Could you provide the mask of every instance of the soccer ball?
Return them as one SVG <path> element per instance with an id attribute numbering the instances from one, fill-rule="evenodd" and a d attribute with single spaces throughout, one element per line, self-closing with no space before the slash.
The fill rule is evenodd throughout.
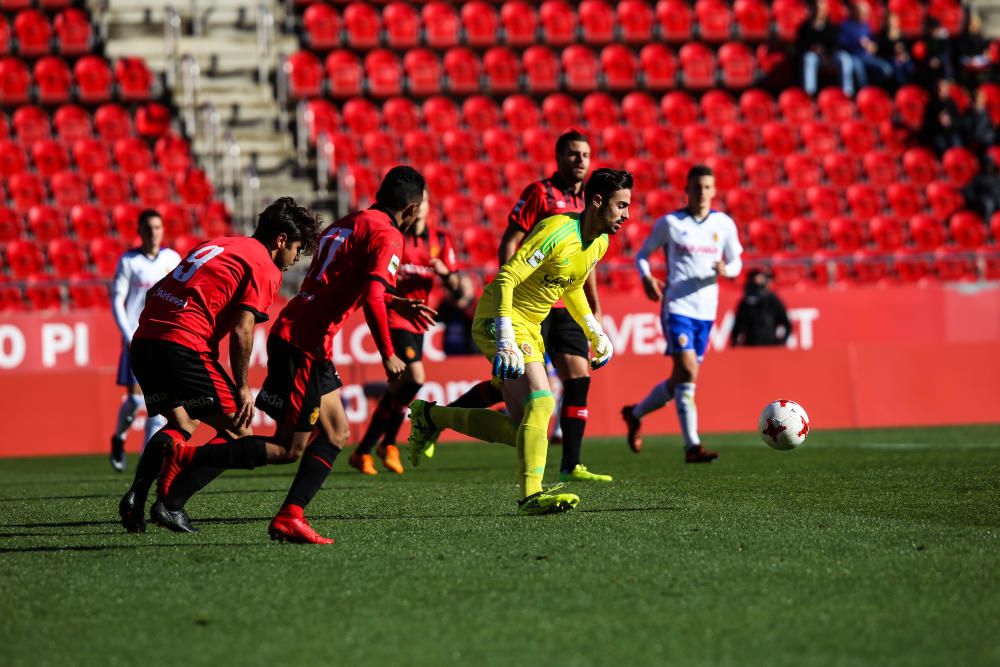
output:
<path id="1" fill-rule="evenodd" d="M 802 444 L 810 432 L 810 425 L 809 418 L 802 406 L 791 400 L 781 399 L 768 404 L 763 410 L 758 421 L 758 430 L 764 443 L 776 450 L 791 450 Z"/>

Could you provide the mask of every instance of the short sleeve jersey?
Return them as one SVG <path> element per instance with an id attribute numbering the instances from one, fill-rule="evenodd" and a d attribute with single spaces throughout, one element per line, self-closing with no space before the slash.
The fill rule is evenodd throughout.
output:
<path id="1" fill-rule="evenodd" d="M 398 297 L 419 299 L 426 302 L 434 286 L 437 277 L 430 260 L 440 259 L 450 271 L 455 271 L 457 263 L 455 252 L 449 237 L 444 231 L 432 230 L 422 236 L 405 236 L 402 259 L 398 274 L 396 293 Z M 419 333 L 420 331 L 414 324 L 396 312 L 389 310 L 389 324 L 391 328 Z"/>
<path id="2" fill-rule="evenodd" d="M 403 254 L 404 237 L 388 213 L 375 206 L 336 221 L 322 232 L 318 248 L 300 290 L 281 311 L 271 332 L 303 351 L 331 356 L 333 339 L 348 318 L 357 309 L 369 280 L 380 280 L 389 290 L 395 288 Z"/>
<path id="3" fill-rule="evenodd" d="M 573 193 L 557 172 L 548 178 L 528 184 L 508 217 L 508 224 L 517 227 L 528 233 L 539 220 L 556 215 L 581 212 L 585 206 L 583 190 L 578 193 Z"/>
<path id="4" fill-rule="evenodd" d="M 496 316 L 517 316 L 535 324 L 540 324 L 549 313 L 552 307 L 568 290 L 581 287 L 590 272 L 608 249 L 609 239 L 605 233 L 584 246 L 580 229 L 580 213 L 549 217 L 537 223 L 509 262 L 501 269 L 519 280 L 513 291 L 512 303 L 507 306 L 501 305 L 499 280 L 492 281 L 484 290 L 495 305 Z"/>
<path id="5" fill-rule="evenodd" d="M 140 248 L 134 248 L 125 252 L 118 262 L 112 284 L 113 315 L 124 337 L 131 338 L 138 326 L 139 318 L 144 306 L 148 289 L 174 269 L 180 261 L 179 254 L 168 248 L 161 248 L 155 256 L 151 257 L 144 254 Z"/>
<path id="6" fill-rule="evenodd" d="M 217 356 L 219 342 L 234 326 L 241 312 L 250 311 L 258 322 L 268 320 L 267 312 L 280 285 L 282 272 L 274 263 L 268 248 L 257 239 L 246 237 L 224 237 L 208 241 L 198 246 L 169 274 L 149 289 L 134 338 L 147 338 L 170 341 L 199 352 L 206 352 Z"/>

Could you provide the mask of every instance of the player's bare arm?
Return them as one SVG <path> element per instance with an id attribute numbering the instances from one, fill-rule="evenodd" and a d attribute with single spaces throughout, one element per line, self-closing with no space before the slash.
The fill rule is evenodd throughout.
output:
<path id="1" fill-rule="evenodd" d="M 526 233 L 522 228 L 511 223 L 504 232 L 500 242 L 498 257 L 500 265 L 506 264 L 514 255 L 525 237 Z"/>
<path id="2" fill-rule="evenodd" d="M 249 427 L 254 414 L 254 398 L 249 387 L 248 378 L 249 361 L 252 352 L 255 321 L 255 315 L 248 311 L 243 311 L 230 333 L 230 362 L 237 391 L 236 397 L 238 402 L 237 412 L 235 416 L 235 426 L 240 427 Z"/>

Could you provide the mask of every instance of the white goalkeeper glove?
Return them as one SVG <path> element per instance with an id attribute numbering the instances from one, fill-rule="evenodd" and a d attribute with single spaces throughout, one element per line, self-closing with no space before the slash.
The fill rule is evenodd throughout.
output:
<path id="1" fill-rule="evenodd" d="M 609 338 L 603 330 L 601 325 L 593 315 L 587 315 L 585 319 L 585 323 L 587 331 L 587 337 L 592 348 L 593 356 L 590 361 L 591 369 L 596 370 L 606 365 L 611 359 L 613 355 L 613 347 Z"/>
<path id="2" fill-rule="evenodd" d="M 513 328 L 510 317 L 497 317 L 494 321 L 496 336 L 496 353 L 493 363 L 493 376 L 503 379 L 516 379 L 524 373 L 525 362 L 523 356 L 516 343 Z"/>

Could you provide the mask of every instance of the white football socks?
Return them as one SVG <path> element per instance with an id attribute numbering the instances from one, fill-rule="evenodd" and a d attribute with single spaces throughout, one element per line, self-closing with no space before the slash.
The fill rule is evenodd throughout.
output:
<path id="1" fill-rule="evenodd" d="M 125 439 L 128 430 L 134 420 L 136 411 L 142 406 L 142 400 L 140 396 L 133 394 L 127 394 L 120 407 L 114 434 L 117 439 Z"/>
<path id="2" fill-rule="evenodd" d="M 672 399 L 670 388 L 667 381 L 663 381 L 653 387 L 647 396 L 640 402 L 633 407 L 632 413 L 635 418 L 640 419 L 649 413 L 661 408 Z"/>
<path id="3" fill-rule="evenodd" d="M 697 411 L 695 401 L 695 383 L 685 383 L 678 385 L 675 389 L 675 405 L 682 435 L 687 449 L 697 448 L 700 444 L 700 440 L 697 430 Z"/>
<path id="4" fill-rule="evenodd" d="M 145 430 L 144 447 L 146 442 L 156 433 L 167 425 L 167 419 L 161 415 L 148 416 L 146 421 Z"/>

